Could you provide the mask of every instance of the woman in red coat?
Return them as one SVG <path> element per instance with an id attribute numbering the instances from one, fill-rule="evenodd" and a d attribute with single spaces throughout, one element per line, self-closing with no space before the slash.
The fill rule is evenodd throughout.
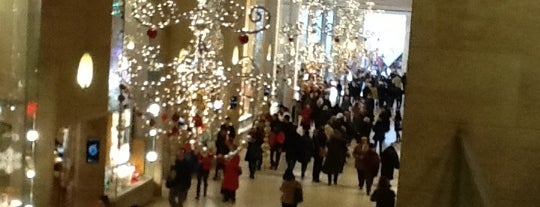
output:
<path id="1" fill-rule="evenodd" d="M 241 174 L 241 170 L 239 165 L 240 159 L 239 155 L 236 153 L 232 154 L 232 153 L 227 156 L 223 173 L 223 179 L 221 192 L 224 196 L 223 201 L 226 202 L 230 200 L 235 203 L 235 193 L 239 186 L 239 175 Z M 231 153 L 232 151 L 235 149 L 231 149 Z"/>

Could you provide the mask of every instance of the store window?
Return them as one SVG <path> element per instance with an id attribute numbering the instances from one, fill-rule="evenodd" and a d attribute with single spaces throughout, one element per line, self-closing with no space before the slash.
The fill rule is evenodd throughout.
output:
<path id="1" fill-rule="evenodd" d="M 37 109 L 37 103 L 31 102 L 31 111 L 27 110 L 27 103 L 34 97 L 34 87 L 29 87 L 28 83 L 35 78 L 34 73 L 28 74 L 28 68 L 35 68 L 35 64 L 37 55 L 30 49 L 38 43 L 33 38 L 38 34 L 33 34 L 34 28 L 39 22 L 39 13 L 34 13 L 30 11 L 39 11 L 39 4 L 34 4 L 21 0 L 1 0 L 0 5 L 0 54 L 0 63 L 2 67 L 0 71 L 0 184 L 0 206 L 22 206 L 28 204 L 33 204 L 31 192 L 32 188 L 31 183 L 36 173 L 33 164 L 32 151 L 28 149 L 29 143 L 24 136 L 31 125 L 31 121 Z M 27 116 L 27 111 L 30 112 L 31 116 Z"/>

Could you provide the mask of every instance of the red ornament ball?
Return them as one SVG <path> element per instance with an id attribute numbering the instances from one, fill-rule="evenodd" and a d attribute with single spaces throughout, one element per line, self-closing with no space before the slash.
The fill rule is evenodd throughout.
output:
<path id="1" fill-rule="evenodd" d="M 166 113 L 163 113 L 161 116 L 162 121 L 166 121 L 168 117 Z"/>
<path id="2" fill-rule="evenodd" d="M 249 36 L 246 34 L 241 34 L 238 38 L 241 44 L 246 44 L 249 40 Z"/>
<path id="3" fill-rule="evenodd" d="M 147 30 L 147 36 L 151 39 L 153 39 L 157 37 L 158 32 L 155 28 L 151 28 Z"/>

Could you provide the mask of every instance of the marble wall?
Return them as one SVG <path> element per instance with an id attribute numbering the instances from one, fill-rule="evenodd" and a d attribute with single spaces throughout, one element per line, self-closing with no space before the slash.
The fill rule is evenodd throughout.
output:
<path id="1" fill-rule="evenodd" d="M 416 0 L 413 4 L 408 74 L 402 148 L 402 167 L 400 175 L 398 207 L 416 206 L 537 206 L 540 200 L 536 192 L 540 187 L 540 177 L 534 175 L 540 170 L 540 142 L 538 138 L 540 127 L 537 123 L 540 112 L 540 83 L 538 79 L 540 72 L 537 68 L 540 62 L 540 40 L 538 23 L 540 19 L 536 14 L 540 6 L 534 1 L 501 1 L 488 5 L 486 1 L 452 1 L 434 0 L 430 1 Z"/>

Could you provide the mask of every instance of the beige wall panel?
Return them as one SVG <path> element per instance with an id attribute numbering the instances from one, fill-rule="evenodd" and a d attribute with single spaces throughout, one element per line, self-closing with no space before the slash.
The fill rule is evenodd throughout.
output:
<path id="1" fill-rule="evenodd" d="M 407 95 L 404 122 L 402 154 L 398 206 L 535 206 L 540 200 L 534 192 L 540 188 L 540 179 L 535 176 L 539 169 L 540 127 L 537 123 L 540 112 L 540 72 L 537 68 L 540 63 L 540 35 L 539 18 L 536 14 L 540 6 L 534 1 L 523 1 L 517 2 L 505 1 L 487 6 L 485 1 L 426 1 L 416 0 L 413 4 Z M 457 136 L 463 139 L 464 149 Z"/>

